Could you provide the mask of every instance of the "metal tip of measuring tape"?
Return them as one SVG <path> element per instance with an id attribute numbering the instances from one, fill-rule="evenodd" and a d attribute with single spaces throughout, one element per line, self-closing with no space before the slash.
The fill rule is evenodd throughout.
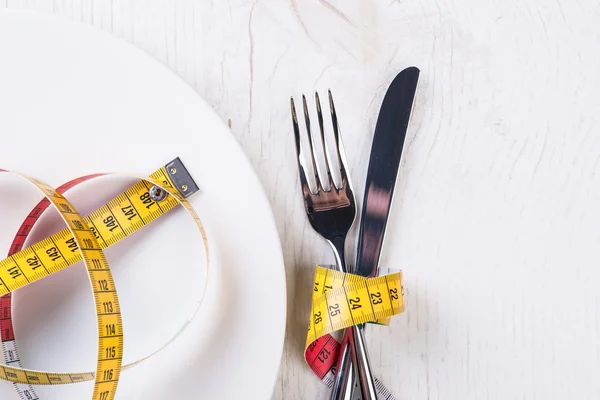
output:
<path id="1" fill-rule="evenodd" d="M 189 173 L 182 162 L 178 156 L 177 158 L 165 165 L 165 167 L 168 173 L 170 178 L 181 195 L 186 198 L 197 192 L 199 189 L 198 187 Z"/>

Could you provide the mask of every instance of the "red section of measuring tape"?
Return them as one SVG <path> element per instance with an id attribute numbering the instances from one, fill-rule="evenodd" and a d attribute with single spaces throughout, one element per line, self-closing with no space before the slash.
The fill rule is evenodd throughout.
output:
<path id="1" fill-rule="evenodd" d="M 12 317 L 9 313 L 9 316 L 0 320 L 0 327 L 2 334 L 2 341 L 14 340 L 14 330 L 12 324 Z M 4 309 L 9 309 L 10 309 L 11 305 L 10 306 L 11 300 L 10 298 L 2 298 L 2 304 L 3 310 L 2 314 L 4 314 Z M 6 308 L 4 307 L 6 303 Z"/>
<path id="2" fill-rule="evenodd" d="M 335 364 L 338 358 L 338 354 L 340 349 L 340 345 L 334 337 L 329 334 L 323 336 L 312 343 L 307 349 L 305 353 L 305 358 L 308 364 L 315 374 L 322 380 L 332 368 L 336 366 Z"/>

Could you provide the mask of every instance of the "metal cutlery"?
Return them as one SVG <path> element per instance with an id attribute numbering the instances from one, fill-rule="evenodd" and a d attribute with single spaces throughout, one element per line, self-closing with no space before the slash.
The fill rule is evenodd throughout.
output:
<path id="1" fill-rule="evenodd" d="M 314 93 L 319 125 L 320 141 L 325 153 L 325 170 L 317 165 L 316 133 L 311 128 L 310 118 L 305 96 L 302 96 L 304 116 L 309 146 L 309 156 L 313 174 L 307 174 L 307 159 L 301 143 L 300 129 L 293 99 L 290 101 L 299 173 L 305 208 L 309 221 L 314 230 L 330 244 L 335 256 L 337 268 L 343 272 L 351 272 L 366 277 L 378 276 L 379 261 L 405 138 L 413 107 L 419 75 L 418 67 L 409 67 L 399 73 L 391 83 L 382 103 L 375 130 L 368 168 L 358 242 L 356 267 L 349 271 L 346 265 L 345 248 L 346 238 L 356 218 L 356 204 L 350 180 L 347 174 L 346 160 L 331 92 L 328 93 L 335 147 L 335 151 L 331 151 L 326 140 L 321 106 L 318 93 Z M 346 329 L 339 355 L 331 400 L 349 400 L 353 395 L 355 372 L 362 400 L 377 400 L 377 387 L 386 400 L 394 399 L 372 375 L 363 334 L 364 326 L 360 325 Z M 332 176 L 332 155 L 336 158 L 342 182 L 336 184 Z"/>
<path id="2" fill-rule="evenodd" d="M 347 273 L 345 251 L 345 243 L 347 235 L 355 220 L 356 214 L 356 205 L 350 180 L 347 173 L 345 154 L 339 131 L 337 116 L 331 92 L 329 92 L 329 101 L 335 146 L 334 155 L 326 143 L 322 112 L 318 93 L 315 94 L 315 99 L 319 124 L 320 140 L 325 150 L 325 171 L 319 170 L 316 164 L 316 135 L 311 126 L 306 97 L 302 96 L 304 116 L 309 144 L 309 157 L 314 172 L 313 176 L 307 175 L 306 171 L 307 161 L 301 143 L 300 131 L 293 98 L 291 100 L 291 109 L 297 154 L 298 168 L 306 213 L 312 228 L 331 245 L 338 269 Z M 347 351 L 344 356 L 346 360 L 342 364 L 348 374 L 337 375 L 346 377 L 346 382 L 336 384 L 336 389 L 332 394 L 332 399 L 345 399 L 350 396 L 353 383 L 352 365 Z M 350 349 L 366 349 L 361 331 L 356 326 L 347 329 L 348 336 L 356 345 Z M 331 170 L 333 156 L 337 158 L 340 168 L 341 182 L 338 187 L 333 180 Z M 368 367 L 367 353 L 362 352 L 355 355 L 351 354 L 353 362 Z M 310 189 L 309 179 L 313 181 L 314 191 Z M 323 188 L 329 186 L 329 191 Z"/>

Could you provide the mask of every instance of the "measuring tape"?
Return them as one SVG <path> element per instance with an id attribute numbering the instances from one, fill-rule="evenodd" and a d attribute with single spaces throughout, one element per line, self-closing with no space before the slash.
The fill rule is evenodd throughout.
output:
<path id="1" fill-rule="evenodd" d="M 23 174 L 15 173 L 37 187 L 46 197 L 32 211 L 22 224 L 11 246 L 9 257 L 0 262 L 0 296 L 4 295 L 0 301 L 0 329 L 3 352 L 7 365 L 0 364 L 0 379 L 12 382 L 22 400 L 39 400 L 32 385 L 45 385 L 68 384 L 95 380 L 92 400 L 112 400 L 115 395 L 121 371 L 137 364 L 161 351 L 176 339 L 195 316 L 203 300 L 207 284 L 206 278 L 197 307 L 182 329 L 163 346 L 151 354 L 129 365 L 122 366 L 123 342 L 123 332 L 121 314 L 115 285 L 107 262 L 102 250 L 123 239 L 156 219 L 180 203 L 192 217 L 202 236 L 207 268 L 209 264 L 208 242 L 205 231 L 198 216 L 186 199 L 198 190 L 197 186 L 178 157 L 147 177 L 136 176 L 140 181 L 85 218 L 81 217 L 75 208 L 61 193 L 85 181 L 110 174 L 96 174 L 76 179 L 65 184 L 56 190 L 41 181 Z M 84 260 L 93 290 L 97 316 L 98 334 L 98 360 L 95 372 L 77 373 L 65 373 L 43 372 L 23 369 L 20 361 L 12 322 L 11 295 L 13 291 L 68 267 L 82 260 Z M 66 229 L 23 249 L 26 238 L 41 215 L 51 204 L 56 208 L 67 225 Z"/>
<path id="2" fill-rule="evenodd" d="M 305 346 L 305 360 L 313 371 L 328 387 L 332 387 L 337 366 L 336 364 L 340 350 L 340 344 L 330 333 L 369 322 L 387 325 L 390 317 L 403 312 L 405 308 L 401 272 L 371 278 L 367 278 L 318 266 L 315 273 L 311 312 Z M 375 377 L 375 385 L 380 399 L 393 400 L 393 394 Z"/>
<path id="3" fill-rule="evenodd" d="M 209 257 L 207 237 L 198 215 L 185 198 L 199 190 L 178 158 L 147 177 L 135 176 L 141 180 L 86 217 L 82 218 L 75 208 L 62 194 L 81 183 L 107 174 L 94 174 L 72 180 L 55 190 L 45 183 L 23 174 L 15 173 L 36 186 L 46 197 L 31 212 L 20 227 L 10 248 L 9 257 L 0 262 L 0 314 L 0 333 L 6 365 L 0 364 L 0 379 L 12 382 L 21 400 L 40 400 L 32 386 L 67 384 L 95 380 L 92 400 L 112 400 L 116 393 L 121 371 L 136 365 L 164 349 L 178 337 L 197 313 L 205 293 L 207 280 L 193 314 L 175 336 L 160 348 L 149 355 L 128 365 L 122 365 L 123 345 L 123 332 L 121 315 L 116 288 L 106 259 L 102 250 L 120 241 L 158 218 L 180 204 L 190 213 L 201 233 L 208 269 Z M 94 294 L 98 328 L 98 360 L 95 372 L 73 373 L 45 372 L 23 369 L 19 356 L 12 321 L 12 292 L 75 264 L 81 260 L 85 263 Z M 330 333 L 355 325 L 370 322 L 386 324 L 388 318 L 404 311 L 401 272 L 374 278 L 365 278 L 317 267 L 313 295 L 312 316 L 310 320 L 304 358 L 318 377 L 331 388 L 340 346 Z M 67 224 L 67 228 L 24 249 L 26 239 L 39 218 L 50 205 L 54 206 Z M 394 396 L 376 379 L 376 387 L 381 398 L 392 400 Z"/>

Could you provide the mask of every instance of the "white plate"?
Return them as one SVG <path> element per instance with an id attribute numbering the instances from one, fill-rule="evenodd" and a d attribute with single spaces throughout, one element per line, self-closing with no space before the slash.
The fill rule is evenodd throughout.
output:
<path id="1" fill-rule="evenodd" d="M 147 174 L 176 157 L 180 157 L 202 190 L 190 199 L 205 224 L 209 235 L 212 259 L 207 297 L 196 319 L 170 348 L 121 375 L 117 399 L 267 399 L 271 396 L 280 362 L 285 328 L 285 280 L 281 248 L 269 205 L 258 180 L 239 146 L 217 114 L 187 85 L 164 66 L 132 46 L 94 29 L 48 16 L 23 12 L 0 13 L 0 130 L 1 134 L 0 167 L 26 172 L 55 186 L 75 177 L 93 172 L 120 171 Z M 125 330 L 125 362 L 130 362 L 154 350 L 178 330 L 193 308 L 205 275 L 198 233 L 183 210 L 178 209 L 106 252 L 114 274 L 122 305 Z M 15 292 L 15 323 L 21 358 L 27 368 L 57 371 L 94 371 L 96 354 L 95 319 L 91 291 L 83 265 L 79 264 Z M 1 176 L 0 208 L 0 248 L 7 250 L 17 227 L 40 196 L 31 188 L 6 174 Z M 102 178 L 66 193 L 82 213 L 87 213 L 125 187 L 129 180 L 122 178 Z M 41 399 L 91 398 L 92 383 L 53 387 L 35 386 Z M 42 219 L 31 240 L 39 239 L 61 228 L 55 212 Z M 11 384 L 0 381 L 0 399 L 18 399 Z M 169 277 L 159 281 L 153 271 L 170 270 Z M 166 292 L 163 287 L 182 281 L 181 287 Z"/>

